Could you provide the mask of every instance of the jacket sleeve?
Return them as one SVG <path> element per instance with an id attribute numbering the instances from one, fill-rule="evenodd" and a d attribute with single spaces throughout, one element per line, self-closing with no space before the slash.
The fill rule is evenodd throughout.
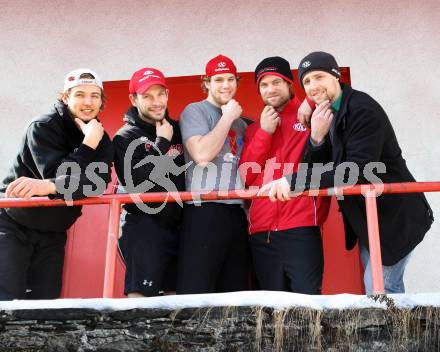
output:
<path id="1" fill-rule="evenodd" d="M 28 128 L 26 136 L 28 149 L 28 154 L 32 160 L 24 160 L 25 163 L 32 162 L 39 173 L 36 178 L 48 179 L 55 183 L 57 192 L 55 195 L 49 195 L 50 198 L 57 198 L 67 200 L 74 200 L 83 198 L 89 196 L 96 196 L 104 192 L 108 183 L 111 181 L 111 166 L 113 158 L 113 149 L 110 139 L 105 133 L 96 150 L 91 148 L 84 144 L 80 144 L 79 147 L 74 150 L 69 151 L 66 136 L 62 135 L 54 128 L 43 123 L 34 122 Z"/>
<path id="2" fill-rule="evenodd" d="M 170 170 L 172 159 L 166 155 L 172 143 L 163 137 L 157 137 L 154 143 L 149 144 L 139 138 L 133 139 L 120 135 L 116 135 L 113 140 L 115 151 L 115 169 L 119 180 L 128 193 L 141 193 L 149 191 L 159 190 L 156 186 L 156 182 L 159 178 L 163 178 Z"/>
<path id="3" fill-rule="evenodd" d="M 313 145 L 311 141 L 311 137 L 308 138 L 305 147 L 303 157 L 303 162 L 308 163 L 314 163 L 321 162 L 326 163 L 331 161 L 332 155 L 331 143 L 328 133 L 322 144 L 318 146 Z"/>
<path id="4" fill-rule="evenodd" d="M 244 138 L 243 148 L 239 163 L 240 167 L 240 175 L 242 178 L 246 187 L 253 185 L 257 178 L 259 173 L 263 172 L 269 153 L 273 136 L 260 128 L 259 123 L 256 124 L 249 127 L 246 131 Z M 246 167 L 246 163 L 254 163 L 258 164 L 260 168 L 259 172 L 253 172 L 250 167 Z"/>
<path id="5" fill-rule="evenodd" d="M 376 110 L 365 108 L 358 108 L 350 113 L 350 123 L 345 131 L 344 139 L 342 142 L 344 167 L 332 163 L 331 165 L 321 165 L 329 161 L 329 155 L 330 142 L 328 137 L 323 145 L 318 147 L 315 151 L 311 150 L 309 144 L 305 161 L 315 163 L 309 166 L 300 177 L 296 174 L 292 174 L 291 181 L 291 189 L 295 189 L 295 185 L 304 182 L 306 189 L 326 188 L 336 186 L 347 185 L 346 181 L 348 176 L 347 172 L 353 168 L 359 170 L 359 178 L 357 178 L 355 183 L 365 183 L 366 181 L 363 174 L 365 166 L 370 162 L 379 162 L 384 142 L 384 132 L 383 116 Z"/>

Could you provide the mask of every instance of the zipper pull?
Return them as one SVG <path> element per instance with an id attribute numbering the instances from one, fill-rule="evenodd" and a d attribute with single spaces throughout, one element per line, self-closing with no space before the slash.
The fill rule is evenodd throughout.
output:
<path id="1" fill-rule="evenodd" d="M 268 231 L 266 243 L 269 244 L 271 243 L 271 239 L 270 238 L 271 231 Z"/>

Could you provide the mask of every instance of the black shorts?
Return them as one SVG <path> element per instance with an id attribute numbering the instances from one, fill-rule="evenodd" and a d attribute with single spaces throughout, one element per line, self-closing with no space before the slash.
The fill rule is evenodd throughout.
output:
<path id="1" fill-rule="evenodd" d="M 321 292 L 324 261 L 323 256 L 323 249 L 320 228 L 315 226 L 308 227 L 300 227 L 287 230 L 272 232 L 261 232 L 252 235 L 250 240 L 255 271 L 259 284 L 259 288 L 264 290 L 285 291 L 307 294 L 320 294 Z"/>
<path id="2" fill-rule="evenodd" d="M 5 209 L 0 209 L 0 300 L 25 299 L 51 299 L 58 298 L 61 292 L 64 257 L 64 249 L 66 241 L 66 232 L 44 232 L 30 229 L 16 222 L 6 214 Z"/>
<path id="3" fill-rule="evenodd" d="M 250 267 L 251 263 L 245 212 L 240 205 L 232 205 L 210 202 L 199 206 L 191 205 L 185 205 L 184 210 L 182 236 L 179 251 L 178 282 L 177 293 L 182 294 L 202 293 L 225 292 L 247 290 L 250 288 Z"/>
<path id="4" fill-rule="evenodd" d="M 179 240 L 179 232 L 177 228 L 172 226 L 165 226 L 154 218 L 154 215 L 131 213 L 124 213 L 122 218 L 121 237 L 119 240 L 119 245 L 120 253 L 126 266 L 125 285 L 124 294 L 139 292 L 146 296 L 157 296 L 162 291 L 176 291 L 176 271 L 177 255 Z"/>

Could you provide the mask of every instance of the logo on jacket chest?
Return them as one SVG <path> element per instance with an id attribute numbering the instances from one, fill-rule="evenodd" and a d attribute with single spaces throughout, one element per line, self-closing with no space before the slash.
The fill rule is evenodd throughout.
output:
<path id="1" fill-rule="evenodd" d="M 299 122 L 298 122 L 294 124 L 293 127 L 294 130 L 300 132 L 306 132 L 307 130 L 307 128 Z"/>

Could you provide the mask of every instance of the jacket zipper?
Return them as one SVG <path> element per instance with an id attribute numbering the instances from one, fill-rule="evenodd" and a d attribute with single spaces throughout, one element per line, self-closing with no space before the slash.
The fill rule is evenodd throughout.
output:
<path id="1" fill-rule="evenodd" d="M 311 197 L 313 198 L 314 210 L 314 221 L 316 227 L 317 225 L 317 212 L 316 201 L 316 197 Z"/>

